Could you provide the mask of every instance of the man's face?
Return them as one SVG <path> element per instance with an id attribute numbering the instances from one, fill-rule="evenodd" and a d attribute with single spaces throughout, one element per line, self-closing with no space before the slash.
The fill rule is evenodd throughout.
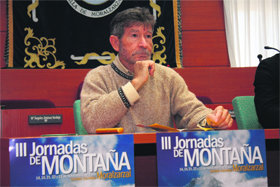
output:
<path id="1" fill-rule="evenodd" d="M 133 25 L 124 29 L 124 33 L 121 39 L 119 39 L 119 57 L 121 62 L 125 64 L 135 64 L 136 61 L 149 60 L 151 59 L 152 49 L 153 48 L 152 35 L 153 33 L 152 28 L 153 27 L 142 24 L 135 24 Z"/>

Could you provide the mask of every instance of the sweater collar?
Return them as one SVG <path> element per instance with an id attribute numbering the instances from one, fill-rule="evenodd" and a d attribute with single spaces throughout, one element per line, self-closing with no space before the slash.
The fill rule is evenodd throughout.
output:
<path id="1" fill-rule="evenodd" d="M 116 73 L 125 78 L 131 80 L 133 79 L 133 73 L 128 70 L 123 65 L 120 61 L 118 56 L 117 55 L 114 61 L 111 65 L 111 66 Z"/>

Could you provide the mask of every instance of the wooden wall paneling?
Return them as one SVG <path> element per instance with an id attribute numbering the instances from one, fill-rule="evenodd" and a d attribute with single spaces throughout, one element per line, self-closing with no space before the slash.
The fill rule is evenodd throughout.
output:
<path id="1" fill-rule="evenodd" d="M 84 79 L 85 76 L 90 69 L 66 69 L 62 70 L 56 69 L 52 70 L 46 69 L 2 69 L 1 72 L 1 81 L 2 85 L 1 94 L 1 100 L 33 100 L 48 100 L 54 103 L 58 107 L 72 106 L 77 94 L 78 88 L 80 84 Z"/>
<path id="2" fill-rule="evenodd" d="M 6 1 L 4 0 L 0 0 L 0 31 L 7 31 L 7 27 L 6 12 Z"/>
<path id="3" fill-rule="evenodd" d="M 188 30 L 224 30 L 225 28 L 224 24 L 223 1 L 221 0 L 181 0 L 182 24 L 182 29 L 183 31 Z"/>
<path id="4" fill-rule="evenodd" d="M 229 67 L 230 65 L 227 50 L 226 37 L 224 31 L 185 31 L 182 38 L 183 48 L 183 57 L 184 67 L 195 67 L 220 66 Z"/>
<path id="5" fill-rule="evenodd" d="M 78 69 L 56 70 L 29 70 L 3 69 L 1 71 L 2 87 L 5 89 L 1 89 L 1 99 L 6 100 L 28 100 L 32 99 L 47 100 L 51 101 L 58 107 L 72 107 L 73 103 L 77 96 L 78 87 L 83 80 L 89 69 Z M 254 95 L 253 88 L 253 84 L 256 68 L 256 67 L 249 68 L 209 67 L 204 67 L 200 68 L 181 68 L 175 69 L 185 80 L 192 91 L 199 96 L 208 96 L 215 103 L 231 103 L 234 96 L 243 95 Z"/>
<path id="6" fill-rule="evenodd" d="M 9 147 L 9 139 L 5 139 L 1 138 L 0 141 L 0 175 L 0 186 L 10 186 L 10 162 Z"/>
<path id="7" fill-rule="evenodd" d="M 7 34 L 6 31 L 0 31 L 0 68 L 2 68 L 6 67 L 6 64 L 4 58 L 5 48 L 6 34 Z"/>
<path id="8" fill-rule="evenodd" d="M 257 67 L 243 68 L 230 68 L 223 67 L 219 68 L 193 68 L 175 69 L 184 79 L 189 87 L 190 91 L 194 92 L 198 96 L 207 96 L 211 99 L 214 104 L 231 104 L 233 98 L 237 96 L 244 95 L 254 95 L 254 88 L 253 84 L 256 68 Z"/>
<path id="9" fill-rule="evenodd" d="M 2 135 L 2 108 L 0 108 L 0 138 Z"/>
<path id="10" fill-rule="evenodd" d="M 1 121 L 2 125 L 2 129 L 1 136 L 4 137 L 18 137 L 39 136 L 49 134 L 75 134 L 75 128 L 73 112 L 73 108 L 68 108 L 61 108 L 39 109 L 18 109 L 2 110 L 2 117 Z M 28 115 L 55 115 L 57 114 L 62 114 L 63 122 L 62 124 L 52 124 L 32 125 L 28 125 Z"/>

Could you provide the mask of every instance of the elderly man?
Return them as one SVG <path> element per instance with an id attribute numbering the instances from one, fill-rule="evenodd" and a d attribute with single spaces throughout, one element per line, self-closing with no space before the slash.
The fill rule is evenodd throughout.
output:
<path id="1" fill-rule="evenodd" d="M 102 128 L 123 127 L 125 132 L 143 132 L 148 130 L 135 125 L 140 124 L 148 125 L 156 123 L 167 126 L 173 127 L 175 121 L 177 128 L 184 128 L 191 129 L 196 128 L 198 124 L 210 123 L 209 125 L 222 129 L 226 129 L 232 125 L 232 119 L 228 111 L 221 106 L 219 106 L 214 110 L 205 107 L 188 88 L 182 77 L 172 69 L 155 63 L 151 58 L 153 47 L 152 37 L 155 21 L 148 9 L 144 8 L 136 7 L 121 12 L 116 15 L 111 22 L 110 44 L 118 54 L 112 65 L 100 66 L 90 71 L 87 75 L 85 79 L 81 94 L 81 112 L 83 124 L 88 133 L 95 133 L 96 128 Z"/>

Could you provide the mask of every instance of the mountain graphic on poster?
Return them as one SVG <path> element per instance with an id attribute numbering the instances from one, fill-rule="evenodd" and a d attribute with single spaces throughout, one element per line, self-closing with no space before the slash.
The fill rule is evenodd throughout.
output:
<path id="1" fill-rule="evenodd" d="M 201 178 L 198 178 L 192 179 L 190 183 L 185 186 L 188 187 L 199 187 L 203 186 L 212 187 L 222 187 L 223 185 L 221 184 L 224 184 L 215 178 L 211 176 L 205 176 Z"/>

